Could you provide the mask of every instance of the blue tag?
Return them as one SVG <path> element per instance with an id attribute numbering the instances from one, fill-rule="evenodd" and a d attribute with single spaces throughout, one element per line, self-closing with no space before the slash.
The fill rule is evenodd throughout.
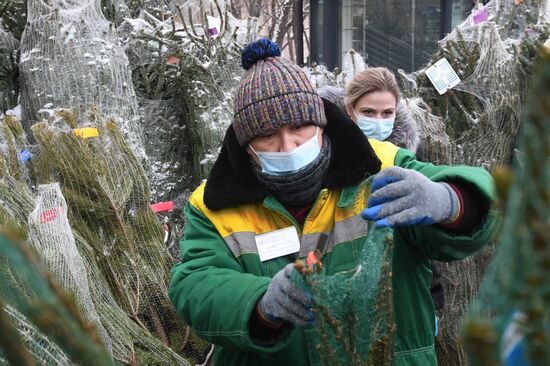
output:
<path id="1" fill-rule="evenodd" d="M 32 155 L 31 154 L 27 149 L 25 149 L 21 151 L 19 155 L 19 159 L 22 163 L 26 163 L 30 160 Z"/>

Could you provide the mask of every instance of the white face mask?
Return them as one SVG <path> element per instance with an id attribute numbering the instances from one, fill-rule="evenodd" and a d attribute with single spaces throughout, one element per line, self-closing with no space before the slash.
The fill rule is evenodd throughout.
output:
<path id="1" fill-rule="evenodd" d="M 388 138 L 392 134 L 395 118 L 395 117 L 390 118 L 386 119 L 377 119 L 369 117 L 363 116 L 358 116 L 353 109 L 355 115 L 357 119 L 357 125 L 363 132 L 367 137 L 382 141 Z"/>
<path id="2" fill-rule="evenodd" d="M 316 159 L 320 152 L 321 148 L 318 142 L 318 137 L 319 127 L 317 127 L 316 135 L 304 143 L 290 151 L 286 152 L 257 152 L 249 145 L 250 149 L 257 155 L 263 172 L 272 175 L 286 175 L 294 173 L 306 166 Z"/>

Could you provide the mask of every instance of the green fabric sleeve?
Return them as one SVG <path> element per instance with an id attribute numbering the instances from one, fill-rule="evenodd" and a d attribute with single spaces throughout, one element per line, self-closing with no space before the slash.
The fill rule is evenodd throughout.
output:
<path id="1" fill-rule="evenodd" d="M 169 296 L 179 315 L 203 338 L 215 344 L 250 352 L 269 353 L 276 352 L 285 345 L 287 339 L 275 345 L 268 347 L 259 346 L 252 341 L 249 334 L 249 322 L 258 300 L 265 292 L 271 279 L 244 273 L 239 263 L 209 219 L 189 203 L 184 210 L 186 220 L 184 236 L 180 243 L 182 261 L 174 266 L 171 272 L 171 281 L 169 291 Z"/>
<path id="2" fill-rule="evenodd" d="M 407 241 L 419 249 L 424 256 L 441 261 L 451 261 L 464 258 L 478 250 L 488 243 L 494 236 L 498 227 L 498 210 L 489 208 L 487 213 L 484 213 L 484 218 L 481 225 L 469 235 L 454 235 L 436 225 L 417 225 L 396 228 L 396 234 L 403 236 Z M 477 189 L 481 197 L 487 200 L 486 208 L 491 206 L 495 196 L 495 189 L 493 179 L 485 169 L 476 167 L 435 165 L 418 161 L 415 158 L 414 153 L 405 149 L 400 149 L 395 158 L 395 165 L 420 172 L 435 182 L 464 182 Z"/>

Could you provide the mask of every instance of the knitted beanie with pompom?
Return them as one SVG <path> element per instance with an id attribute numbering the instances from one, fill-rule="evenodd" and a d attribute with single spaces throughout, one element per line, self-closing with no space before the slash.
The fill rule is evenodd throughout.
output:
<path id="1" fill-rule="evenodd" d="M 321 98 L 317 94 L 303 70 L 291 61 L 283 58 L 278 45 L 265 37 L 246 46 L 242 52 L 241 63 L 246 72 L 237 89 L 234 100 L 234 114 L 233 127 L 240 145 L 245 146 L 255 137 L 268 135 L 285 125 L 291 125 L 298 127 L 303 125 L 312 124 L 322 127 L 326 127 L 326 119 Z"/>

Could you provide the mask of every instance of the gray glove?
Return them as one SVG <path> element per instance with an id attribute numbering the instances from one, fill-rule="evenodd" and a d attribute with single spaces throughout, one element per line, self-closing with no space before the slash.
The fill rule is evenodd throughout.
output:
<path id="1" fill-rule="evenodd" d="M 444 223 L 452 220 L 460 212 L 459 199 L 456 192 L 448 184 L 434 182 L 419 172 L 398 167 L 390 167 L 377 174 L 372 184 L 371 190 L 372 194 L 368 201 L 368 207 L 361 214 L 364 219 L 376 220 L 376 226 L 383 227 L 404 225 Z"/>
<path id="2" fill-rule="evenodd" d="M 314 318 L 311 308 L 311 298 L 305 291 L 298 288 L 290 281 L 290 276 L 294 270 L 294 264 L 291 263 L 286 266 L 273 277 L 269 286 L 266 292 L 258 303 L 258 308 L 261 314 L 267 319 L 273 321 L 278 321 L 285 320 L 300 325 L 312 324 Z"/>

